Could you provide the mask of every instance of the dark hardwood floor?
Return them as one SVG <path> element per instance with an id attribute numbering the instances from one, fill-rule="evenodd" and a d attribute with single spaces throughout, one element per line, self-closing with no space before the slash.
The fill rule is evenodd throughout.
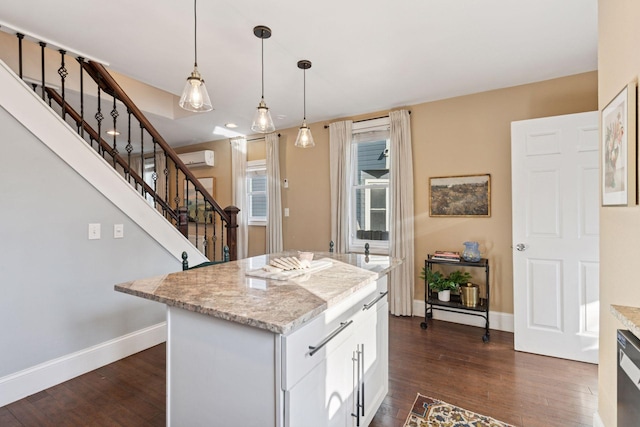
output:
<path id="1" fill-rule="evenodd" d="M 404 318 L 390 317 L 390 376 L 389 393 L 370 427 L 402 426 L 418 392 L 519 426 L 592 426 L 592 414 L 597 410 L 597 366 L 513 351 L 513 334 L 491 330 L 491 341 L 485 345 L 482 340 L 483 329 L 433 320 L 426 331 L 420 328 L 420 318 Z M 0 426 L 165 426 L 165 345 L 160 345 L 0 408 Z"/>
<path id="2" fill-rule="evenodd" d="M 481 338 L 485 329 L 439 321 L 430 321 L 428 330 L 420 330 L 421 318 L 400 318 L 390 317 L 390 373 L 389 392 L 370 427 L 402 426 L 418 393 L 434 398 L 519 426 L 527 427 L 536 426 L 592 426 L 592 418 L 597 409 L 597 366 L 589 364 L 513 351 L 513 333 L 491 330 L 491 342 L 484 344 Z"/>

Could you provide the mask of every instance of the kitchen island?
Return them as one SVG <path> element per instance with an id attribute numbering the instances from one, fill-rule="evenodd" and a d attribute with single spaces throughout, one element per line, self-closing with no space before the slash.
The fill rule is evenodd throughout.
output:
<path id="1" fill-rule="evenodd" d="M 387 273 L 401 262 L 388 257 L 347 254 L 314 253 L 317 263 L 325 262 L 323 269 L 283 280 L 260 277 L 261 268 L 275 258 L 297 256 L 297 252 L 286 252 L 245 259 L 116 285 L 115 290 L 167 304 L 167 426 L 223 426 L 234 425 L 257 426 L 367 426 L 388 390 L 388 326 Z"/>

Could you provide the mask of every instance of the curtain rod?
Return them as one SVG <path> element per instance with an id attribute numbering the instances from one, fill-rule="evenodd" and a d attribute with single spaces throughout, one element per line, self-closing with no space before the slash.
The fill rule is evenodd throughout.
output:
<path id="1" fill-rule="evenodd" d="M 353 121 L 353 123 L 358 123 L 363 122 L 380 119 L 383 118 L 387 118 L 390 116 L 388 115 L 384 116 L 376 117 L 364 119 Z M 324 125 L 324 129 L 328 129 L 329 127 L 329 125 Z M 409 109 L 408 113 L 411 114 L 411 112 Z"/>
<path id="2" fill-rule="evenodd" d="M 250 142 L 256 141 L 263 140 L 265 139 L 264 135 L 263 137 L 254 138 L 252 139 L 248 139 L 245 141 Z M 281 137 L 281 134 L 279 133 L 276 135 L 279 137 Z"/>

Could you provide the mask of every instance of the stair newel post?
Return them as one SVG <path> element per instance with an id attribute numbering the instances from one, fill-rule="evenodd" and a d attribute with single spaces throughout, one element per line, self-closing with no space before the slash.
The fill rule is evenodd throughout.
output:
<path id="1" fill-rule="evenodd" d="M 186 206 L 180 206 L 178 209 L 178 229 L 188 240 L 188 210 Z"/>
<path id="2" fill-rule="evenodd" d="M 22 43 L 24 38 L 24 34 L 18 33 L 16 35 L 18 39 L 18 44 L 19 64 L 19 76 L 22 80 L 23 76 L 23 45 Z"/>
<path id="3" fill-rule="evenodd" d="M 43 42 L 39 42 L 39 44 L 41 48 L 41 79 L 42 77 L 41 85 L 42 93 L 41 95 L 43 100 L 45 100 L 45 83 L 46 79 L 45 78 L 45 49 L 47 45 L 47 44 Z"/>
<path id="4" fill-rule="evenodd" d="M 227 245 L 229 248 L 229 256 L 231 261 L 234 261 L 238 259 L 237 248 L 237 228 L 238 230 L 237 216 L 240 211 L 236 206 L 229 206 L 224 209 L 224 211 L 229 217 L 229 222 L 225 225 L 227 229 Z"/>

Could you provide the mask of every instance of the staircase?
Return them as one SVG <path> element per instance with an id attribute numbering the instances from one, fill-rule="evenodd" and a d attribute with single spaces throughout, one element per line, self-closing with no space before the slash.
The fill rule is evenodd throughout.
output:
<path id="1" fill-rule="evenodd" d="M 236 237 L 238 208 L 230 206 L 223 209 L 202 185 L 102 64 L 79 57 L 73 57 L 65 51 L 49 48 L 46 44 L 17 33 L 16 38 L 17 61 L 11 61 L 15 66 L 13 70 L 22 79 L 91 147 L 110 165 L 155 209 L 184 236 L 189 239 L 202 254 L 211 261 L 223 261 L 227 248 L 230 260 L 237 260 Z"/>

